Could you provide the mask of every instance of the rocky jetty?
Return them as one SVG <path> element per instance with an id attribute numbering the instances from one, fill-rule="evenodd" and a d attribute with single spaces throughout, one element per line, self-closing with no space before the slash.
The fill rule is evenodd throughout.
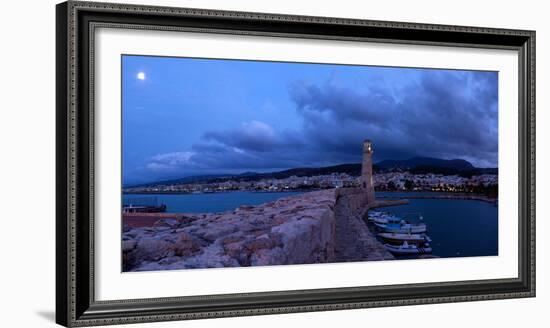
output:
<path id="1" fill-rule="evenodd" d="M 363 190 L 359 188 L 341 188 L 306 193 L 255 206 L 242 206 L 231 212 L 199 214 L 149 214 L 129 218 L 124 226 L 122 238 L 123 266 L 124 271 L 145 271 L 196 268 L 227 267 L 293 264 L 326 263 L 360 261 L 385 260 L 394 258 L 369 230 L 363 218 L 368 209 L 374 206 L 383 206 L 391 202 L 379 202 L 369 203 Z"/>
<path id="2" fill-rule="evenodd" d="M 162 218 L 149 227 L 124 227 L 122 238 L 123 266 L 124 271 L 143 271 L 194 268 L 226 267 L 335 262 L 335 209 L 337 196 L 335 189 L 315 192 L 284 198 L 257 206 L 242 206 L 232 212 L 199 214 L 179 214 L 172 218 Z"/>
<path id="3" fill-rule="evenodd" d="M 368 261 L 391 260 L 395 258 L 377 239 L 374 233 L 371 232 L 365 222 L 364 218 L 367 214 L 369 209 L 381 206 L 386 206 L 390 203 L 377 201 L 369 202 L 360 188 L 345 188 L 338 190 L 337 197 L 337 204 L 335 209 L 336 223 L 335 256 L 335 262 L 347 262 Z"/>

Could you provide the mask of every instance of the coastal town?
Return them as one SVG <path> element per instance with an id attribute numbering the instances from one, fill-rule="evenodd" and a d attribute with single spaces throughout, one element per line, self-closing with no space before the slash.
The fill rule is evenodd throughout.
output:
<path id="1" fill-rule="evenodd" d="M 292 176 L 284 178 L 274 178 L 254 180 L 238 179 L 214 179 L 198 183 L 188 183 L 158 184 L 124 188 L 124 193 L 207 193 L 237 191 L 278 192 L 291 191 L 297 191 L 318 190 L 334 188 L 350 188 L 360 186 L 361 176 L 355 176 L 345 173 L 333 173 L 324 175 L 308 176 Z M 407 171 L 396 171 L 373 174 L 373 184 L 376 190 L 385 191 L 427 191 L 473 193 L 489 193 L 496 191 L 498 187 L 498 174 L 483 174 L 465 177 L 459 175 L 427 174 L 413 174 Z"/>

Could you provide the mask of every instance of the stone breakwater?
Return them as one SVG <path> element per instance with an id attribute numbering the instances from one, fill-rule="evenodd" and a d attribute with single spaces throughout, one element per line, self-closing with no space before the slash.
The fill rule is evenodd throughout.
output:
<path id="1" fill-rule="evenodd" d="M 366 196 L 361 189 L 355 188 L 347 188 L 343 189 L 338 189 L 336 206 L 335 210 L 336 224 L 335 246 L 336 258 L 336 262 L 349 262 L 366 261 L 389 260 L 394 259 L 393 255 L 376 239 L 375 234 L 371 233 L 364 220 L 367 214 L 369 209 L 378 207 L 400 205 L 405 203 L 401 201 L 375 201 L 368 204 Z"/>
<path id="2" fill-rule="evenodd" d="M 362 218 L 365 212 L 366 200 L 358 189 L 333 189 L 306 193 L 277 200 L 257 206 L 242 206 L 231 212 L 199 214 L 181 214 L 163 215 L 158 217 L 144 216 L 151 224 L 124 224 L 122 238 L 123 271 L 144 271 L 193 268 L 228 267 L 292 264 L 327 263 L 351 261 L 391 259 L 393 258 L 369 231 Z"/>

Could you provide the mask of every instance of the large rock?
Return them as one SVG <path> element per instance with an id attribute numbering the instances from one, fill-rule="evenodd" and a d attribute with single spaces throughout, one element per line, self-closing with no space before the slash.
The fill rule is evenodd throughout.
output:
<path id="1" fill-rule="evenodd" d="M 261 249 L 250 255 L 250 266 L 273 265 L 278 265 L 284 263 L 288 263 L 287 258 L 288 260 L 288 253 L 284 251 L 281 247 L 277 247 L 272 249 Z"/>
<path id="2" fill-rule="evenodd" d="M 164 240 L 156 238 L 142 238 L 137 244 L 136 248 L 134 252 L 134 257 L 137 259 L 147 261 L 157 261 L 165 257 L 174 255 L 174 251 L 173 244 Z"/>
<path id="3" fill-rule="evenodd" d="M 251 239 L 243 243 L 243 247 L 247 249 L 252 253 L 256 252 L 261 249 L 271 249 L 278 246 L 282 243 L 282 239 L 280 234 L 272 233 L 267 234 L 263 234 L 253 239 Z"/>
<path id="4" fill-rule="evenodd" d="M 188 233 L 184 232 L 179 232 L 176 240 L 172 247 L 176 256 L 189 256 L 199 251 L 200 251 L 201 247 L 200 243 L 192 236 Z"/>
<path id="5" fill-rule="evenodd" d="M 136 240 L 123 240 L 122 245 L 122 249 L 123 253 L 126 253 L 133 250 L 137 244 Z"/>

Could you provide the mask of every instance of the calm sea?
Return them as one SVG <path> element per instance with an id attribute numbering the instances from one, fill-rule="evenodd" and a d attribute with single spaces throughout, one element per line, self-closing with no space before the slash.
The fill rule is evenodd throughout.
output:
<path id="1" fill-rule="evenodd" d="M 422 214 L 423 220 L 428 226 L 428 234 L 432 239 L 433 254 L 442 257 L 484 256 L 498 255 L 498 207 L 490 203 L 471 200 L 419 199 L 410 199 L 410 205 L 382 208 L 377 210 L 389 212 L 413 221 L 418 221 L 418 213 Z M 159 204 L 165 204 L 168 212 L 184 212 L 191 213 L 231 211 L 242 205 L 255 205 L 302 193 L 300 192 L 228 192 L 226 193 L 187 194 L 160 194 L 156 195 Z M 386 193 L 380 192 L 376 195 L 396 196 L 405 198 L 409 195 L 420 195 L 425 193 Z M 149 194 L 129 194 L 122 197 L 126 198 L 139 198 L 154 196 Z"/>
<path id="2" fill-rule="evenodd" d="M 427 224 L 428 234 L 432 239 L 433 254 L 442 257 L 485 256 L 498 255 L 498 207 L 494 204 L 482 201 L 468 200 L 422 199 L 410 199 L 410 204 L 401 206 L 389 207 L 378 209 L 414 221 L 418 221 L 418 212 L 423 216 L 423 222 Z M 430 193 L 381 193 L 376 195 L 399 196 L 405 198 L 409 195 L 429 195 Z"/>
<path id="3" fill-rule="evenodd" d="M 191 194 L 127 194 L 123 195 L 124 199 L 151 197 L 156 197 L 159 205 L 164 203 L 167 207 L 166 212 L 171 213 L 195 213 L 218 212 L 234 210 L 241 205 L 257 205 L 293 195 L 299 194 L 302 192 L 260 192 L 236 191 L 235 192 L 213 193 Z"/>

